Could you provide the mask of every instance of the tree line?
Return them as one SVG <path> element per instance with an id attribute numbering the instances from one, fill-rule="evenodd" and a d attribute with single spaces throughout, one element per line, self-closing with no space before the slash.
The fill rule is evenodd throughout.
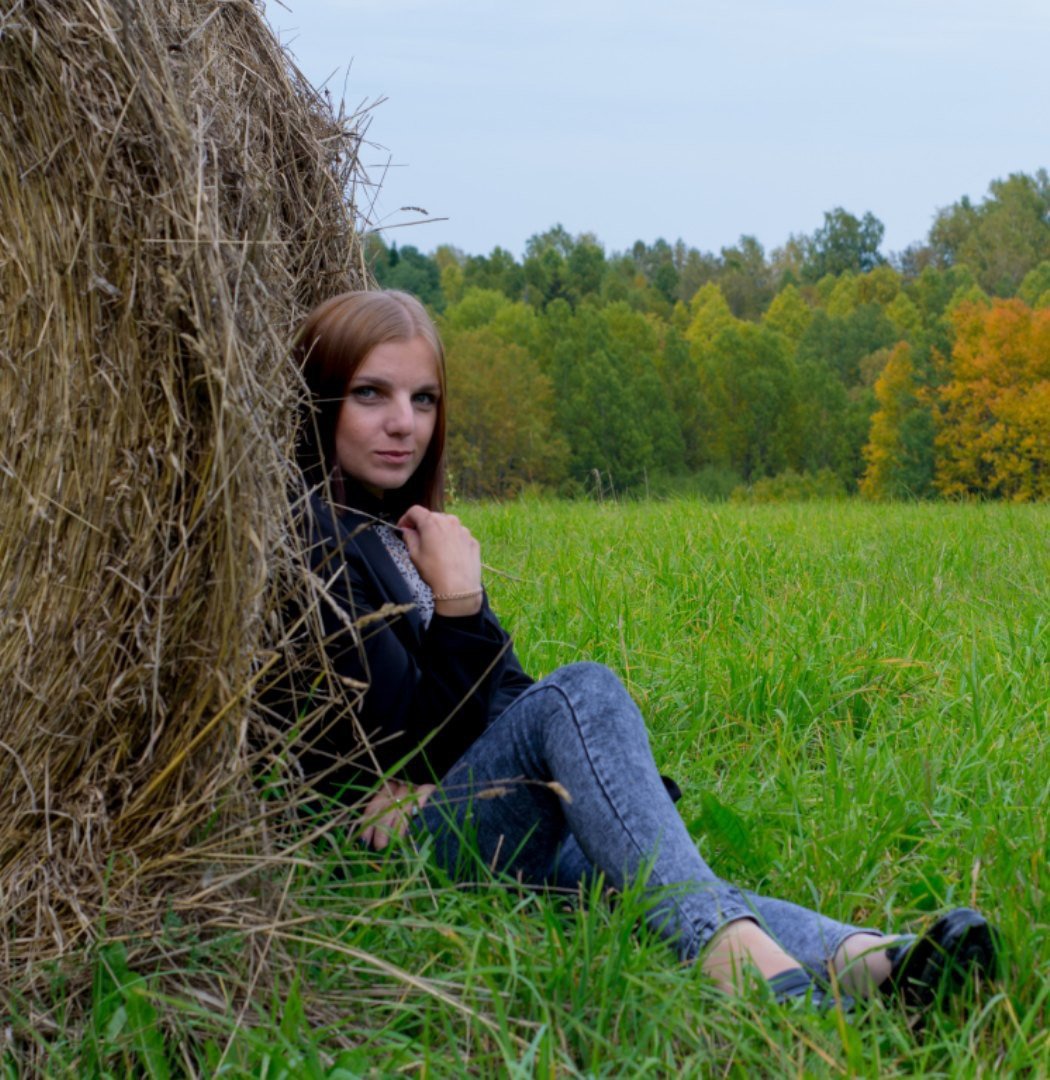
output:
<path id="1" fill-rule="evenodd" d="M 466 496 L 509 496 L 531 486 L 570 494 L 598 488 L 694 491 L 713 496 L 780 482 L 787 492 L 807 477 L 824 493 L 858 492 L 869 498 L 991 497 L 1024 501 L 1050 498 L 1050 175 L 1043 170 L 993 182 L 980 204 L 965 198 L 936 214 L 927 239 L 889 257 L 881 252 L 884 227 L 875 216 L 833 209 L 813 234 L 794 236 L 768 254 L 753 236 L 715 254 L 661 239 L 609 254 L 593 234 L 572 235 L 559 225 L 529 239 L 521 260 L 497 246 L 489 255 L 468 255 L 448 245 L 429 254 L 370 238 L 367 258 L 379 284 L 415 292 L 435 312 L 448 350 L 450 471 L 456 492 Z"/>

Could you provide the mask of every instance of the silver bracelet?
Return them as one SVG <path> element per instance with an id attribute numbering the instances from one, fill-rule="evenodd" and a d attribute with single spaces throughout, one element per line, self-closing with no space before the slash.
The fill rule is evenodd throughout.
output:
<path id="1" fill-rule="evenodd" d="M 435 592 L 432 594 L 435 601 L 449 601 L 470 599 L 483 595 L 483 588 L 469 591 L 452 593 L 439 593 Z"/>

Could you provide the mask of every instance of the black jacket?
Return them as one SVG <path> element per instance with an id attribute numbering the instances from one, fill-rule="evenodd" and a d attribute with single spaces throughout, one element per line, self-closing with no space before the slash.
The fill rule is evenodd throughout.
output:
<path id="1" fill-rule="evenodd" d="M 445 773 L 496 716 L 533 682 L 515 657 L 510 639 L 485 600 L 477 615 L 454 618 L 435 614 L 426 629 L 415 606 L 401 613 L 384 615 L 352 631 L 348 625 L 387 606 L 413 606 L 411 591 L 375 530 L 373 519 L 345 510 L 337 513 L 322 496 L 311 495 L 301 523 L 307 543 L 310 569 L 326 587 L 329 599 L 320 605 L 328 662 L 338 677 L 369 685 L 357 713 L 357 734 L 349 714 L 326 718 L 327 734 L 299 759 L 309 771 L 326 769 L 334 758 L 348 758 L 360 753 L 359 732 L 366 734 L 373 756 L 357 757 L 366 780 L 375 781 L 375 768 L 417 782 L 433 781 Z M 321 786 L 330 790 L 354 775 L 354 767 L 337 768 Z"/>

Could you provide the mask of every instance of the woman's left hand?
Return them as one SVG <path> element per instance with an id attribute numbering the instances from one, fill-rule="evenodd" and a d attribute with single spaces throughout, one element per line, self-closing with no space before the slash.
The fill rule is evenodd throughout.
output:
<path id="1" fill-rule="evenodd" d="M 366 824 L 360 838 L 373 850 L 382 851 L 387 847 L 392 836 L 402 837 L 406 833 L 412 814 L 424 806 L 435 788 L 434 784 L 414 785 L 407 782 L 391 779 L 370 799 L 362 815 Z"/>

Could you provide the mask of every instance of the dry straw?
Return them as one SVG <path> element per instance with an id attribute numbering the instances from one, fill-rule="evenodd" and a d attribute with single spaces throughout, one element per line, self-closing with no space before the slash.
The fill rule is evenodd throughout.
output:
<path id="1" fill-rule="evenodd" d="M 294 562 L 296 542 L 288 496 L 298 385 L 288 363 L 288 341 L 300 318 L 320 299 L 366 280 L 354 223 L 361 117 L 336 117 L 289 63 L 255 5 L 245 0 L 56 0 L 7 2 L 0 16 L 0 391 L 3 404 L 0 480 L 0 984 L 36 1000 L 34 978 L 44 960 L 80 955 L 102 931 L 141 942 L 173 913 L 200 926 L 249 919 L 235 858 L 247 866 L 275 840 L 246 767 L 259 712 L 254 698 L 281 635 L 282 582 Z M 262 919 L 266 897 L 252 889 Z"/>

